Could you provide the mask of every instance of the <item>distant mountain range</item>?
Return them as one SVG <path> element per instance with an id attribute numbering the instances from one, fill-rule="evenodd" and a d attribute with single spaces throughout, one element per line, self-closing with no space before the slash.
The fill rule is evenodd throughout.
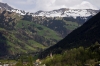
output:
<path id="1" fill-rule="evenodd" d="M 39 52 L 55 44 L 63 38 L 82 25 L 93 16 L 99 12 L 99 10 L 85 9 L 84 10 L 80 9 L 70 9 L 62 8 L 57 10 L 49 11 L 40 11 L 33 13 L 27 12 L 23 10 L 21 10 L 15 9 L 5 3 L 0 3 L 0 35 L 0 48 L 1 46 L 0 53 L 1 53 L 0 56 L 9 55 L 13 55 L 25 53 L 30 53 Z"/>
<path id="2" fill-rule="evenodd" d="M 51 11 L 38 11 L 34 13 L 31 13 L 20 10 L 16 9 L 11 10 L 11 12 L 15 12 L 20 14 L 23 15 L 27 15 L 25 14 L 32 15 L 33 17 L 37 16 L 41 16 L 50 17 L 72 17 L 76 19 L 78 17 L 84 18 L 86 20 L 89 16 L 93 16 L 99 12 L 99 10 L 85 9 L 70 9 L 66 8 L 63 8 L 59 9 Z"/>
<path id="3" fill-rule="evenodd" d="M 18 13 L 20 15 L 32 15 L 34 17 L 38 16 L 45 17 L 68 17 L 69 18 L 70 17 L 75 19 L 78 20 L 86 21 L 87 20 L 91 17 L 98 13 L 100 10 L 86 9 L 75 9 L 63 8 L 50 11 L 43 11 L 41 10 L 34 13 L 27 12 L 23 10 L 15 9 L 10 6 L 6 3 L 0 3 L 1 10 L 6 10 L 12 12 Z"/>
<path id="4" fill-rule="evenodd" d="M 100 10 L 86 9 L 75 9 L 63 8 L 50 11 L 43 11 L 41 10 L 34 13 L 27 12 L 23 10 L 15 9 L 7 4 L 8 3 L 1 3 L 0 1 L 0 6 L 3 11 L 4 9 L 9 11 L 19 13 L 21 15 L 26 15 L 26 14 L 34 16 L 40 16 L 53 17 L 74 17 L 75 18 L 80 16 L 81 17 L 85 17 L 92 16 L 98 13 L 99 11 Z"/>

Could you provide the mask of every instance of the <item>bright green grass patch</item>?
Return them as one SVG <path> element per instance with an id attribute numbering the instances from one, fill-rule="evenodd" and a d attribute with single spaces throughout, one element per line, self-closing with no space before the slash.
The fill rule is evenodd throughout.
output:
<path id="1" fill-rule="evenodd" d="M 52 39 L 60 40 L 62 38 L 54 31 L 49 28 L 48 28 L 42 25 L 36 24 L 34 22 L 24 21 L 24 20 L 21 20 L 17 23 L 17 26 L 16 26 L 17 28 L 24 28 L 27 29 L 27 31 L 29 31 L 28 26 L 31 26 L 32 29 L 34 29 L 35 31 L 37 31 L 37 35 L 43 36 L 48 39 L 52 38 Z M 37 28 L 39 27 L 42 28 L 41 30 Z M 28 33 L 29 33 L 29 32 Z"/>
<path id="2" fill-rule="evenodd" d="M 36 51 L 36 49 L 35 48 L 28 45 L 27 44 L 25 49 L 27 50 Z"/>
<path id="3" fill-rule="evenodd" d="M 50 28 L 40 25 L 36 24 L 35 26 L 37 27 L 41 27 L 43 29 L 41 30 L 38 29 L 38 31 L 37 29 L 38 33 L 37 31 L 38 35 L 43 36 L 48 39 L 52 38 L 53 39 L 60 40 L 61 38 L 55 31 L 50 29 Z"/>
<path id="4" fill-rule="evenodd" d="M 35 47 L 39 47 L 43 49 L 45 48 L 43 45 L 33 40 L 28 40 L 28 41 L 31 45 L 31 46 Z"/>

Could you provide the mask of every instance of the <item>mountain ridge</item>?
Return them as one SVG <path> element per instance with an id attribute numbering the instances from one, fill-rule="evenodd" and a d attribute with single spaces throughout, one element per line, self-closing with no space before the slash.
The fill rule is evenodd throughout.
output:
<path id="1" fill-rule="evenodd" d="M 0 2 L 0 9 L 5 10 L 10 10 L 15 9 L 13 8 L 6 3 L 4 3 Z"/>
<path id="2" fill-rule="evenodd" d="M 27 15 L 25 14 L 32 15 L 34 17 L 39 16 L 52 17 L 74 17 L 72 18 L 82 17 L 86 18 L 90 16 L 94 16 L 95 14 L 99 12 L 99 10 L 87 9 L 72 9 L 63 8 L 59 9 L 50 11 L 41 11 L 41 10 L 34 13 L 27 12 L 22 10 L 15 9 L 11 10 L 11 12 L 15 12 L 20 14 L 23 15 Z"/>
<path id="3" fill-rule="evenodd" d="M 65 50 L 73 48 L 78 48 L 76 47 L 82 46 L 86 47 L 90 46 L 96 42 L 99 42 L 100 44 L 100 35 L 99 37 L 100 31 L 99 27 L 100 23 L 100 11 L 99 13 L 90 19 L 80 27 L 73 31 L 67 36 L 62 40 L 60 41 L 56 44 L 52 46 L 46 50 L 41 53 L 41 56 L 42 58 L 47 56 L 48 54 L 52 53 L 53 54 L 60 53 Z"/>
<path id="4" fill-rule="evenodd" d="M 30 13 L 32 12 L 27 12 L 23 10 L 15 9 L 7 4 L 8 3 L 4 3 L 0 2 L 0 7 L 6 10 L 13 12 L 19 13 L 21 15 L 26 15 L 26 14 L 34 16 L 33 17 L 37 16 L 41 16 L 52 17 L 74 17 L 75 18 L 80 16 L 81 17 L 94 16 L 97 12 L 98 14 L 99 10 L 91 9 L 79 9 L 65 8 L 61 8 L 49 11 L 46 11 L 40 10 L 36 12 Z"/>
<path id="5" fill-rule="evenodd" d="M 10 10 L 11 9 L 7 10 L 0 10 L 1 11 L 0 14 L 0 32 L 4 32 L 2 34 L 5 39 L 6 37 L 5 43 L 8 46 L 4 48 L 8 50 L 8 54 L 10 55 L 14 55 L 22 53 L 31 53 L 38 52 L 44 50 L 44 48 L 50 47 L 51 46 L 55 44 L 60 40 L 63 38 L 75 29 L 76 29 L 82 25 L 84 22 L 85 24 L 86 19 L 83 19 L 87 17 L 80 17 L 80 16 L 75 19 L 74 17 L 53 17 L 37 16 L 32 16 L 33 13 L 26 12 L 22 10 L 14 9 Z M 63 9 L 55 10 L 53 10 L 57 12 L 57 13 L 62 11 L 63 12 L 65 11 L 64 7 Z M 89 19 L 93 16 L 89 16 L 89 17 L 86 18 Z M 89 10 L 88 9 L 89 13 L 91 13 L 91 10 Z M 96 14 L 99 11 L 95 11 Z M 84 11 L 86 14 L 87 10 Z M 1 40 L 2 40 L 2 38 L 0 39 Z M 2 41 L 0 41 L 1 42 L 2 44 Z"/>
<path id="6" fill-rule="evenodd" d="M 8 11 L 17 13 L 20 15 L 18 16 L 23 15 L 23 16 L 26 15 L 31 15 L 33 17 L 41 16 L 42 17 L 73 17 L 75 19 L 79 18 L 79 17 L 85 20 L 85 21 L 89 18 L 87 17 L 91 17 L 98 13 L 100 10 L 97 10 L 93 9 L 95 10 L 91 9 L 76 9 L 66 8 L 62 8 L 49 11 L 43 11 L 41 10 L 36 12 L 30 13 L 32 12 L 27 12 L 23 10 L 15 9 L 11 7 L 6 3 L 0 3 L 2 5 L 0 5 L 2 10 L 2 8 L 4 8 Z M 7 9 L 7 7 L 8 7 L 8 8 Z"/>

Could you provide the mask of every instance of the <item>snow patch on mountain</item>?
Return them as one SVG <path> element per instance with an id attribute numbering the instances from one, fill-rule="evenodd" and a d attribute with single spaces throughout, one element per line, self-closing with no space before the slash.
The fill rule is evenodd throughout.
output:
<path id="1" fill-rule="evenodd" d="M 75 18 L 79 16 L 81 17 L 85 17 L 92 16 L 98 13 L 94 10 L 90 9 L 58 9 L 60 10 L 47 11 L 42 11 L 38 13 L 33 14 L 33 16 L 40 16 L 53 17 L 74 17 Z"/>
<path id="2" fill-rule="evenodd" d="M 61 9 L 49 11 L 38 11 L 34 13 L 30 13 L 22 10 L 15 9 L 11 10 L 11 12 L 15 12 L 21 15 L 32 15 L 34 17 L 39 16 L 52 17 L 71 17 L 75 18 L 80 17 L 84 17 L 84 18 L 89 16 L 93 16 L 99 12 L 99 10 L 87 9 L 71 9 L 65 8 L 61 8 Z"/>
<path id="3" fill-rule="evenodd" d="M 14 9 L 12 10 L 11 11 L 11 12 L 15 12 L 21 15 L 26 15 L 26 12 L 22 10 Z"/>

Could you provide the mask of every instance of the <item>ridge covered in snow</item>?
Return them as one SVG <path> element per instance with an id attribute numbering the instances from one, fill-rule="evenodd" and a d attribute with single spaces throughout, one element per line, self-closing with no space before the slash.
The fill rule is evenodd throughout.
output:
<path id="1" fill-rule="evenodd" d="M 18 13 L 20 15 L 32 15 L 33 17 L 38 16 L 52 17 L 71 17 L 75 18 L 80 17 L 84 17 L 85 18 L 86 17 L 93 16 L 99 12 L 100 11 L 96 9 L 95 6 L 94 6 L 90 3 L 86 1 L 85 1 L 81 3 L 80 2 L 80 6 L 78 5 L 73 7 L 67 8 L 63 8 L 50 11 L 38 11 L 34 13 L 27 12 L 23 10 L 21 10 L 15 9 L 11 7 L 6 3 L 1 3 L 0 1 L 0 9 L 1 11 L 6 10 L 12 12 Z M 81 9 L 76 9 L 79 8 Z M 88 6 L 88 7 L 87 8 L 87 6 Z M 75 8 L 75 9 L 74 10 L 74 8 Z"/>
<path id="2" fill-rule="evenodd" d="M 80 17 L 84 17 L 93 16 L 99 12 L 99 10 L 87 9 L 73 9 L 61 8 L 61 9 L 49 11 L 38 11 L 34 13 L 31 13 L 20 10 L 16 9 L 11 10 L 11 12 L 15 12 L 20 14 L 21 15 L 32 15 L 33 17 L 38 16 L 52 17 L 74 17 L 72 18 Z"/>

